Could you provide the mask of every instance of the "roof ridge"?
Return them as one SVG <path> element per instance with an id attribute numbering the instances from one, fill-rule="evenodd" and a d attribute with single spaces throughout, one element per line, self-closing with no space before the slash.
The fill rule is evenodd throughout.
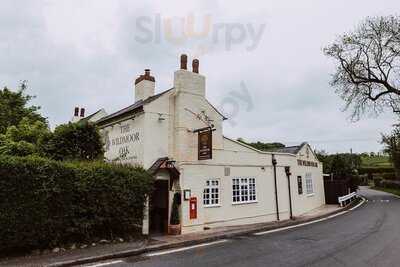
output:
<path id="1" fill-rule="evenodd" d="M 162 95 L 174 89 L 174 87 L 169 89 L 149 97 L 147 99 L 143 100 L 139 100 L 132 104 L 128 106 L 110 114 L 99 120 L 98 123 L 108 121 L 108 120 L 116 117 L 121 116 L 128 112 L 133 111 L 142 107 L 143 107 L 144 104 L 147 104 L 155 100 L 161 96 Z"/>

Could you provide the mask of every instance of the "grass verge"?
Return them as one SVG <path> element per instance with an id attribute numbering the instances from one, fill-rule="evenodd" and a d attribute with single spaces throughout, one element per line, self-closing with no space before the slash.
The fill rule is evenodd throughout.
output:
<path id="1" fill-rule="evenodd" d="M 371 187 L 371 189 L 382 191 L 393 194 L 399 196 L 400 196 L 400 189 L 387 188 L 379 187 Z"/>

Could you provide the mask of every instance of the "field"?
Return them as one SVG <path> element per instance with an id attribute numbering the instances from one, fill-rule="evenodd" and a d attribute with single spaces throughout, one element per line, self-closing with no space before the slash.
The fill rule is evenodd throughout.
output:
<path id="1" fill-rule="evenodd" d="M 392 165 L 390 161 L 389 160 L 389 156 L 362 156 L 362 161 L 361 166 L 364 167 L 392 167 Z"/>

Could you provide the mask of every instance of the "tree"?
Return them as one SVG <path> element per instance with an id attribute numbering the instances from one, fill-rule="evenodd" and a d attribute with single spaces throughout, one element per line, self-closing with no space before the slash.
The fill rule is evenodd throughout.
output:
<path id="1" fill-rule="evenodd" d="M 340 179 L 348 177 L 353 174 L 354 174 L 355 170 L 359 169 L 361 166 L 361 156 L 357 154 L 343 153 L 338 154 L 328 155 L 317 154 L 318 159 L 323 163 L 323 172 L 329 174 L 333 174 L 334 177 Z"/>
<path id="2" fill-rule="evenodd" d="M 284 148 L 285 146 L 284 144 L 276 142 L 272 143 L 264 143 L 259 141 L 255 142 L 247 142 L 242 138 L 238 138 L 237 141 L 255 148 L 262 151 L 271 151 L 276 150 L 280 148 Z"/>
<path id="3" fill-rule="evenodd" d="M 396 16 L 389 16 L 385 17 L 370 17 L 360 24 L 354 32 L 342 35 L 337 41 L 324 49 L 324 54 L 336 60 L 337 68 L 333 76 L 331 83 L 336 89 L 336 91 L 345 102 L 345 109 L 352 109 L 352 118 L 356 120 L 363 114 L 367 113 L 372 114 L 378 114 L 388 108 L 396 113 L 400 113 L 400 74 L 399 70 L 400 64 L 400 17 Z"/>
<path id="4" fill-rule="evenodd" d="M 393 129 L 392 133 L 386 135 L 382 135 L 382 142 L 385 146 L 385 152 L 389 154 L 390 160 L 393 164 L 395 171 L 396 178 L 399 179 L 400 177 L 400 125 L 395 125 L 394 129 Z"/>
<path id="5" fill-rule="evenodd" d="M 103 149 L 103 145 L 101 137 L 97 128 L 94 124 L 85 121 L 83 122 L 63 124 L 57 127 L 56 128 L 45 149 L 45 153 L 47 157 L 57 160 L 92 160 L 102 158 L 104 152 Z"/>
<path id="6" fill-rule="evenodd" d="M 0 134 L 4 134 L 9 126 L 17 126 L 21 121 L 24 118 L 32 123 L 39 121 L 45 124 L 47 124 L 46 118 L 42 117 L 37 111 L 41 108 L 37 106 L 28 106 L 28 103 L 35 97 L 28 95 L 24 94 L 27 87 L 26 81 L 22 82 L 18 91 L 14 92 L 5 87 L 4 89 L 0 89 Z"/>
<path id="7" fill-rule="evenodd" d="M 25 117 L 21 120 L 17 126 L 12 126 L 8 127 L 5 134 L 0 134 L 0 155 L 26 156 L 31 155 L 43 155 L 43 149 L 46 145 L 47 141 L 50 137 L 51 133 L 46 123 L 40 121 L 30 122 L 30 119 Z"/>

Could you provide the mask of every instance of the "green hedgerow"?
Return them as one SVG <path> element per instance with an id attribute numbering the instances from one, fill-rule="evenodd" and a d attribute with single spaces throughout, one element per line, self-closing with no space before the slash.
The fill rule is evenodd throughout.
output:
<path id="1" fill-rule="evenodd" d="M 10 251 L 22 251 L 59 246 L 73 242 L 89 242 L 97 239 L 129 236 L 140 234 L 145 200 L 152 189 L 153 179 L 144 169 L 130 166 L 100 162 L 60 162 L 37 157 L 20 157 L 0 156 L 0 254 Z"/>

